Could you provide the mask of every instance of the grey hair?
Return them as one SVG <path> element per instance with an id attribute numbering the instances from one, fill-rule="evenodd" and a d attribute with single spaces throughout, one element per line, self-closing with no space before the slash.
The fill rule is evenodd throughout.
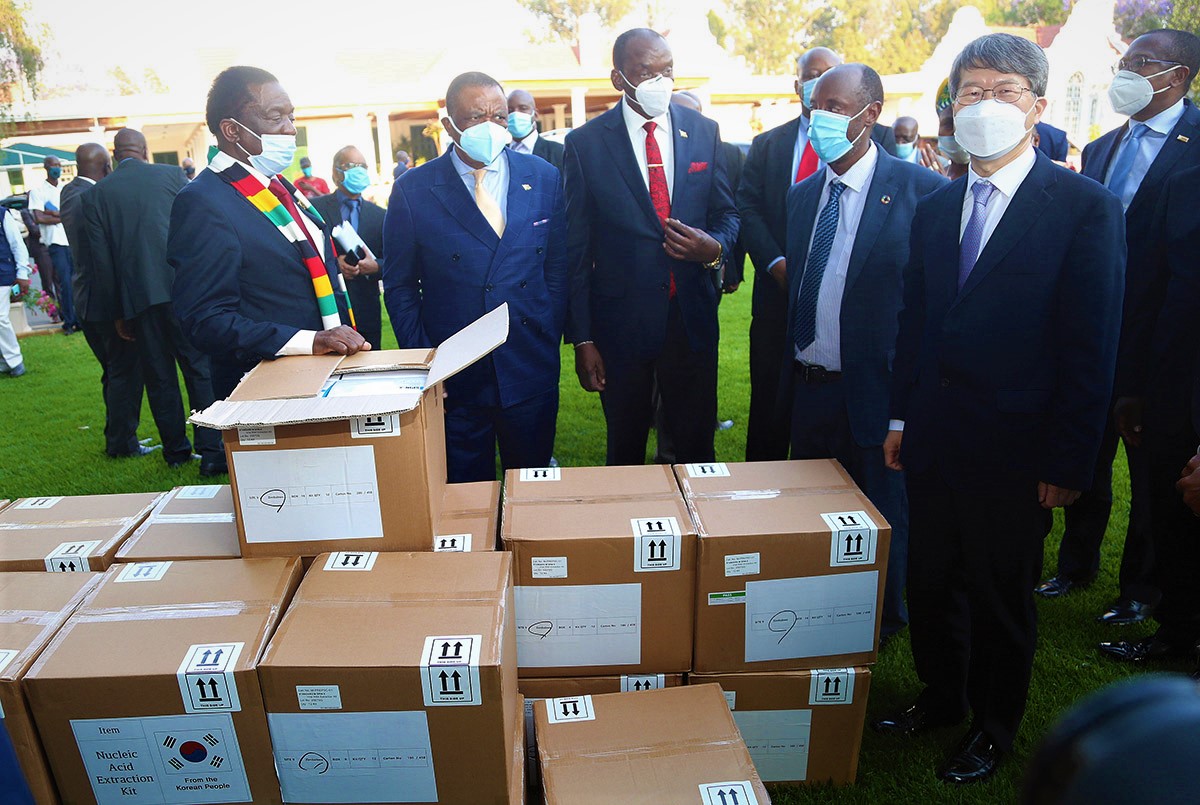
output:
<path id="1" fill-rule="evenodd" d="M 967 44 L 954 60 L 949 77 L 951 96 L 957 96 L 961 72 L 966 69 L 992 69 L 1000 72 L 1021 75 L 1028 80 L 1035 95 L 1040 98 L 1046 94 L 1049 74 L 1049 64 L 1044 52 L 1036 43 L 1010 34 L 998 33 L 983 36 Z"/>

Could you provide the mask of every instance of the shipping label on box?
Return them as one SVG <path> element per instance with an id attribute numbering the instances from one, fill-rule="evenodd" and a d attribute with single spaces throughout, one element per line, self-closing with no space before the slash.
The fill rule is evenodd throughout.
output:
<path id="1" fill-rule="evenodd" d="M 867 572 L 750 582 L 746 584 L 745 656 L 746 662 L 848 654 L 870 651 L 873 647 L 879 576 L 877 570 Z"/>
<path id="2" fill-rule="evenodd" d="M 640 584 L 600 584 L 594 585 L 539 586 L 517 586 L 514 599 L 517 615 L 518 666 L 523 668 L 578 667 L 601 665 L 638 665 L 641 660 L 641 640 L 642 588 Z"/>

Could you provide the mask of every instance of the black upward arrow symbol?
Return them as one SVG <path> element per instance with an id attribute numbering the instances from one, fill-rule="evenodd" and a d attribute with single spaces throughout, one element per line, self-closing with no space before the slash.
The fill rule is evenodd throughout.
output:
<path id="1" fill-rule="evenodd" d="M 66 572 L 67 568 L 66 563 L 60 560 L 59 567 L 59 571 L 62 572 Z M 73 570 L 73 566 L 72 564 L 72 568 Z"/>

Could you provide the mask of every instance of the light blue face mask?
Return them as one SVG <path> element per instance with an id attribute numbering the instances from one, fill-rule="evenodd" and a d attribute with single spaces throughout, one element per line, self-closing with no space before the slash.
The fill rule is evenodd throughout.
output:
<path id="1" fill-rule="evenodd" d="M 896 156 L 901 159 L 906 159 L 910 158 L 916 147 L 916 142 L 911 143 L 896 143 Z"/>
<path id="2" fill-rule="evenodd" d="M 802 82 L 801 89 L 802 100 L 804 107 L 811 110 L 812 97 L 818 77 Z"/>
<path id="3" fill-rule="evenodd" d="M 845 156 L 868 129 L 865 126 L 853 140 L 848 139 L 847 134 L 850 122 L 860 116 L 868 108 L 864 106 L 860 112 L 851 117 L 822 110 L 813 110 L 810 115 L 808 134 L 809 140 L 821 161 L 828 165 Z"/>
<path id="4" fill-rule="evenodd" d="M 528 136 L 532 131 L 534 127 L 533 115 L 516 111 L 508 113 L 507 124 L 507 128 L 514 139 L 521 140 Z"/>
<path id="5" fill-rule="evenodd" d="M 342 183 L 345 190 L 350 193 L 356 195 L 360 194 L 370 186 L 370 177 L 366 168 L 357 164 L 347 169 L 343 173 L 343 179 Z"/>
<path id="6" fill-rule="evenodd" d="M 472 160 L 487 165 L 492 164 L 512 141 L 512 136 L 506 128 L 490 121 L 469 127 L 465 130 L 460 130 L 451 118 L 446 118 L 460 135 L 458 145 Z"/>

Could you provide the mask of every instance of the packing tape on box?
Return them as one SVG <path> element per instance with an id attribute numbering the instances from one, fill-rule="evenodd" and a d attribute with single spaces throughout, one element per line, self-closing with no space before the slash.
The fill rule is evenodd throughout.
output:
<path id="1" fill-rule="evenodd" d="M 39 610 L 0 609 L 0 623 L 22 624 L 43 626 L 51 623 L 60 618 L 60 612 L 47 612 Z"/>
<path id="2" fill-rule="evenodd" d="M 34 523 L 24 523 L 6 522 L 0 523 L 0 531 L 13 530 L 29 530 L 55 528 L 104 527 L 119 527 L 126 528 L 140 521 L 143 515 L 139 513 L 136 517 L 114 518 L 104 518 L 73 520 L 50 520 Z"/>
<path id="3" fill-rule="evenodd" d="M 685 498 L 692 500 L 750 500 L 771 499 L 783 497 L 803 497 L 817 495 L 844 494 L 858 491 L 842 486 L 840 487 L 811 487 L 796 489 L 761 489 L 714 492 L 698 492 L 688 489 L 684 490 Z"/>
<path id="4" fill-rule="evenodd" d="M 144 621 L 237 616 L 270 609 L 279 609 L 278 605 L 269 605 L 263 602 L 228 601 L 230 602 L 209 602 L 198 604 L 185 604 L 121 607 L 86 609 L 77 612 L 71 617 L 71 622 L 86 623 Z"/>
<path id="5" fill-rule="evenodd" d="M 225 513 L 183 514 L 162 514 L 154 515 L 143 525 L 147 526 L 157 524 L 223 524 L 235 522 L 235 516 L 233 512 Z"/>
<path id="6" fill-rule="evenodd" d="M 573 503 L 609 503 L 676 502 L 680 501 L 680 495 L 676 492 L 665 492 L 633 496 L 627 495 L 609 495 L 595 496 L 584 493 L 572 495 L 564 495 L 560 497 L 539 497 L 535 499 L 514 499 L 508 498 L 507 487 L 502 502 L 502 506 L 507 505 L 531 506 L 546 505 L 559 505 Z"/>

